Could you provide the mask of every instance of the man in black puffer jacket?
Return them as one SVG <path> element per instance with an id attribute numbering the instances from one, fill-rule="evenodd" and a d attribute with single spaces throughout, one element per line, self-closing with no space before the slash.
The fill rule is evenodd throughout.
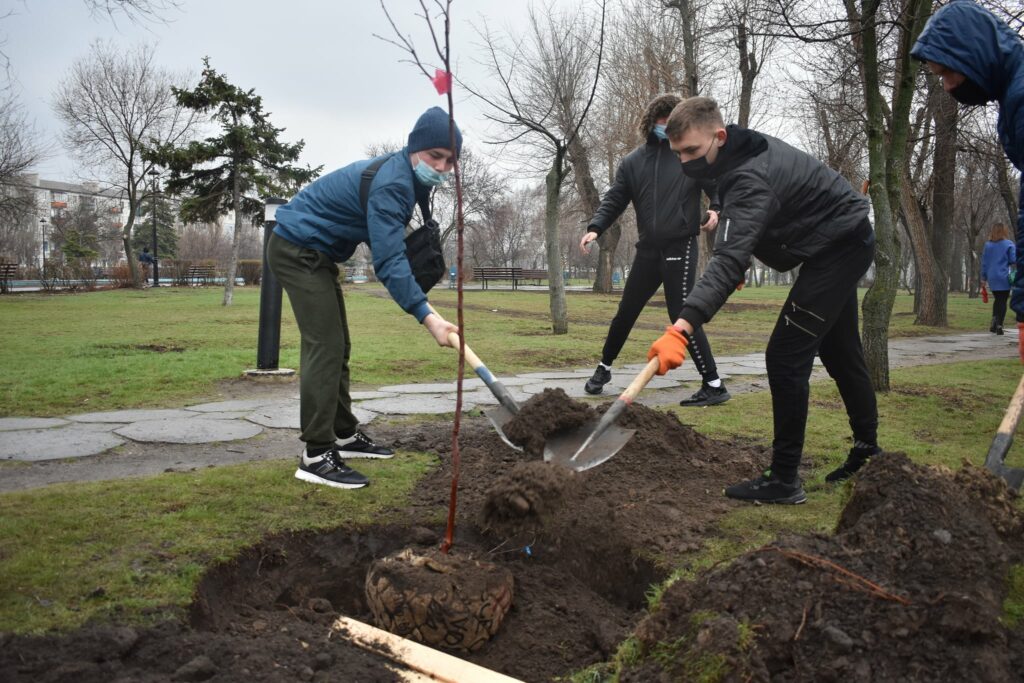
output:
<path id="1" fill-rule="evenodd" d="M 663 93 L 648 103 L 638 129 L 645 141 L 619 163 L 614 182 L 602 198 L 601 204 L 580 241 L 580 249 L 587 253 L 590 243 L 606 231 L 632 202 L 635 210 L 639 237 L 634 258 L 617 312 L 610 325 L 599 364 L 585 386 L 586 393 L 599 395 L 611 376 L 611 368 L 642 310 L 661 285 L 670 321 L 677 320 L 683 301 L 694 284 L 698 254 L 697 237 L 701 229 L 710 230 L 717 224 L 718 208 L 714 181 L 696 181 L 683 174 L 676 155 L 669 147 L 664 130 L 668 115 L 682 99 L 676 95 Z M 692 358 L 703 379 L 701 389 L 679 404 L 692 407 L 715 405 L 729 400 L 730 396 L 718 375 L 716 365 L 704 332 L 700 327 L 693 334 Z M 699 225 L 701 188 L 707 195 L 712 205 L 703 225 Z"/>
<path id="2" fill-rule="evenodd" d="M 855 441 L 844 465 L 827 476 L 829 482 L 850 477 L 872 456 L 881 452 L 877 444 L 877 407 L 858 332 L 856 285 L 872 263 L 875 243 L 866 197 L 854 192 L 846 180 L 819 161 L 775 138 L 735 126 L 725 126 L 716 101 L 696 96 L 678 104 L 668 119 L 666 132 L 686 174 L 697 179 L 717 179 L 722 209 L 713 257 L 683 305 L 679 318 L 652 347 L 648 358 L 660 357 L 659 374 L 683 362 L 691 331 L 709 321 L 741 281 L 752 255 L 779 271 L 802 267 L 780 314 L 765 353 L 774 413 L 773 461 L 768 474 L 726 488 L 728 497 L 758 502 L 798 504 L 807 500 L 798 475 L 807 419 L 810 375 L 816 354 L 840 389 Z"/>

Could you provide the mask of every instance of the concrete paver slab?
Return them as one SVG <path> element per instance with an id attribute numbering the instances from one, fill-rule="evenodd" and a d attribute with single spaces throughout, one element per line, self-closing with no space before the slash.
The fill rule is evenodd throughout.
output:
<path id="1" fill-rule="evenodd" d="M 365 401 L 360 404 L 361 408 L 385 414 L 436 414 L 451 413 L 455 411 L 455 399 L 447 396 L 435 395 L 413 395 L 394 398 Z M 475 407 L 472 403 L 463 401 L 463 412 L 468 411 Z"/>
<path id="2" fill-rule="evenodd" d="M 278 402 L 280 399 L 246 399 L 242 400 L 234 400 L 215 402 L 189 406 L 186 407 L 187 410 L 201 413 L 214 412 L 232 412 L 243 411 L 248 412 L 269 404 Z"/>
<path id="3" fill-rule="evenodd" d="M 66 427 L 5 432 L 0 444 L 0 459 L 28 461 L 40 461 L 80 457 L 98 454 L 122 444 L 124 440 L 105 430 L 93 429 L 91 425 L 70 425 Z"/>
<path id="4" fill-rule="evenodd" d="M 189 444 L 228 441 L 250 438 L 262 432 L 262 427 L 247 421 L 239 420 L 218 420 L 201 417 L 194 417 L 185 419 L 155 420 L 136 422 L 115 430 L 115 433 L 136 441 L 152 443 L 160 442 Z"/>
<path id="5" fill-rule="evenodd" d="M 195 413 L 179 409 L 139 409 L 135 410 L 126 410 L 86 413 L 68 416 L 69 420 L 85 423 L 128 423 L 145 420 L 182 419 L 194 417 Z"/>
<path id="6" fill-rule="evenodd" d="M 396 396 L 397 394 L 391 392 L 377 391 L 350 391 L 350 398 L 354 401 L 383 398 L 390 398 Z M 293 397 L 298 400 L 299 396 Z"/>
<path id="7" fill-rule="evenodd" d="M 0 432 L 37 429 L 44 429 L 62 426 L 69 424 L 67 420 L 60 418 L 40 418 L 30 417 L 26 418 L 12 417 L 0 418 Z"/>
<path id="8" fill-rule="evenodd" d="M 243 416 L 248 421 L 268 428 L 289 429 L 300 430 L 300 405 L 298 401 L 289 401 L 264 407 Z M 354 405 L 352 411 L 354 415 L 361 424 L 369 424 L 378 414 Z"/>
<path id="9" fill-rule="evenodd" d="M 765 369 L 733 364 L 720 364 L 717 368 L 720 377 L 725 378 L 731 375 L 762 375 L 766 374 Z"/>

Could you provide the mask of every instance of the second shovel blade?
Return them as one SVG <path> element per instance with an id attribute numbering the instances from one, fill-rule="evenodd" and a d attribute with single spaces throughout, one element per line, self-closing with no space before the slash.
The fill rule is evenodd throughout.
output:
<path id="1" fill-rule="evenodd" d="M 582 452 L 576 453 L 595 429 L 598 420 L 594 420 L 576 429 L 549 437 L 546 444 L 545 460 L 579 471 L 583 471 L 599 465 L 614 456 L 629 440 L 635 434 L 635 430 L 611 426 L 598 438 L 591 443 Z"/>
<path id="2" fill-rule="evenodd" d="M 504 431 L 505 424 L 511 420 L 514 416 L 512 412 L 500 405 L 485 411 L 485 415 L 495 428 L 502 441 L 512 448 L 518 451 L 523 451 L 522 446 L 515 444 L 509 440 Z"/>

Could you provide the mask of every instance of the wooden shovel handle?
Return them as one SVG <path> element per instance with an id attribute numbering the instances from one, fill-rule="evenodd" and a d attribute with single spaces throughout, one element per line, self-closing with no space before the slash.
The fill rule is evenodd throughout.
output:
<path id="1" fill-rule="evenodd" d="M 997 431 L 1004 434 L 1013 434 L 1018 426 L 1024 407 L 1024 377 L 1023 375 L 1013 396 L 1002 421 Z"/>
<path id="2" fill-rule="evenodd" d="M 653 357 L 620 395 L 619 399 L 630 404 L 633 400 L 649 382 L 658 371 L 660 364 L 658 357 Z"/>
<path id="3" fill-rule="evenodd" d="M 464 347 L 465 356 L 466 360 L 474 370 L 484 365 L 480 359 L 467 344 Z M 457 352 L 461 341 L 459 335 L 455 332 L 450 332 L 448 336 L 448 341 Z M 430 312 L 436 315 L 441 315 L 428 303 L 428 308 Z"/>

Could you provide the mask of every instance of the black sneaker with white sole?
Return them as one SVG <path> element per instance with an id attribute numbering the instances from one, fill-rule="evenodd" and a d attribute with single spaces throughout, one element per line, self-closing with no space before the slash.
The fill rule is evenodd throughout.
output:
<path id="1" fill-rule="evenodd" d="M 591 378 L 587 381 L 584 388 L 586 393 L 593 395 L 601 394 L 603 390 L 603 386 L 611 380 L 611 371 L 599 364 L 596 368 L 594 373 Z"/>
<path id="2" fill-rule="evenodd" d="M 713 387 L 705 382 L 698 391 L 688 398 L 680 401 L 680 405 L 686 407 L 699 407 L 717 405 L 732 399 L 723 382 L 719 387 Z"/>
<path id="3" fill-rule="evenodd" d="M 801 504 L 806 502 L 806 495 L 798 477 L 791 482 L 787 482 L 775 476 L 769 471 L 758 478 L 727 487 L 724 492 L 726 497 L 761 504 Z"/>
<path id="4" fill-rule="evenodd" d="M 341 459 L 336 446 L 314 457 L 310 457 L 305 450 L 300 458 L 300 462 L 295 474 L 295 478 L 312 483 L 347 489 L 355 489 L 364 487 L 369 484 L 369 479 L 360 473 L 348 467 Z"/>
<path id="5" fill-rule="evenodd" d="M 386 447 L 376 444 L 373 440 L 360 430 L 357 430 L 352 436 L 345 439 L 340 439 L 337 444 L 337 448 L 345 457 L 352 458 L 363 458 L 388 459 L 394 457 L 394 451 Z"/>

